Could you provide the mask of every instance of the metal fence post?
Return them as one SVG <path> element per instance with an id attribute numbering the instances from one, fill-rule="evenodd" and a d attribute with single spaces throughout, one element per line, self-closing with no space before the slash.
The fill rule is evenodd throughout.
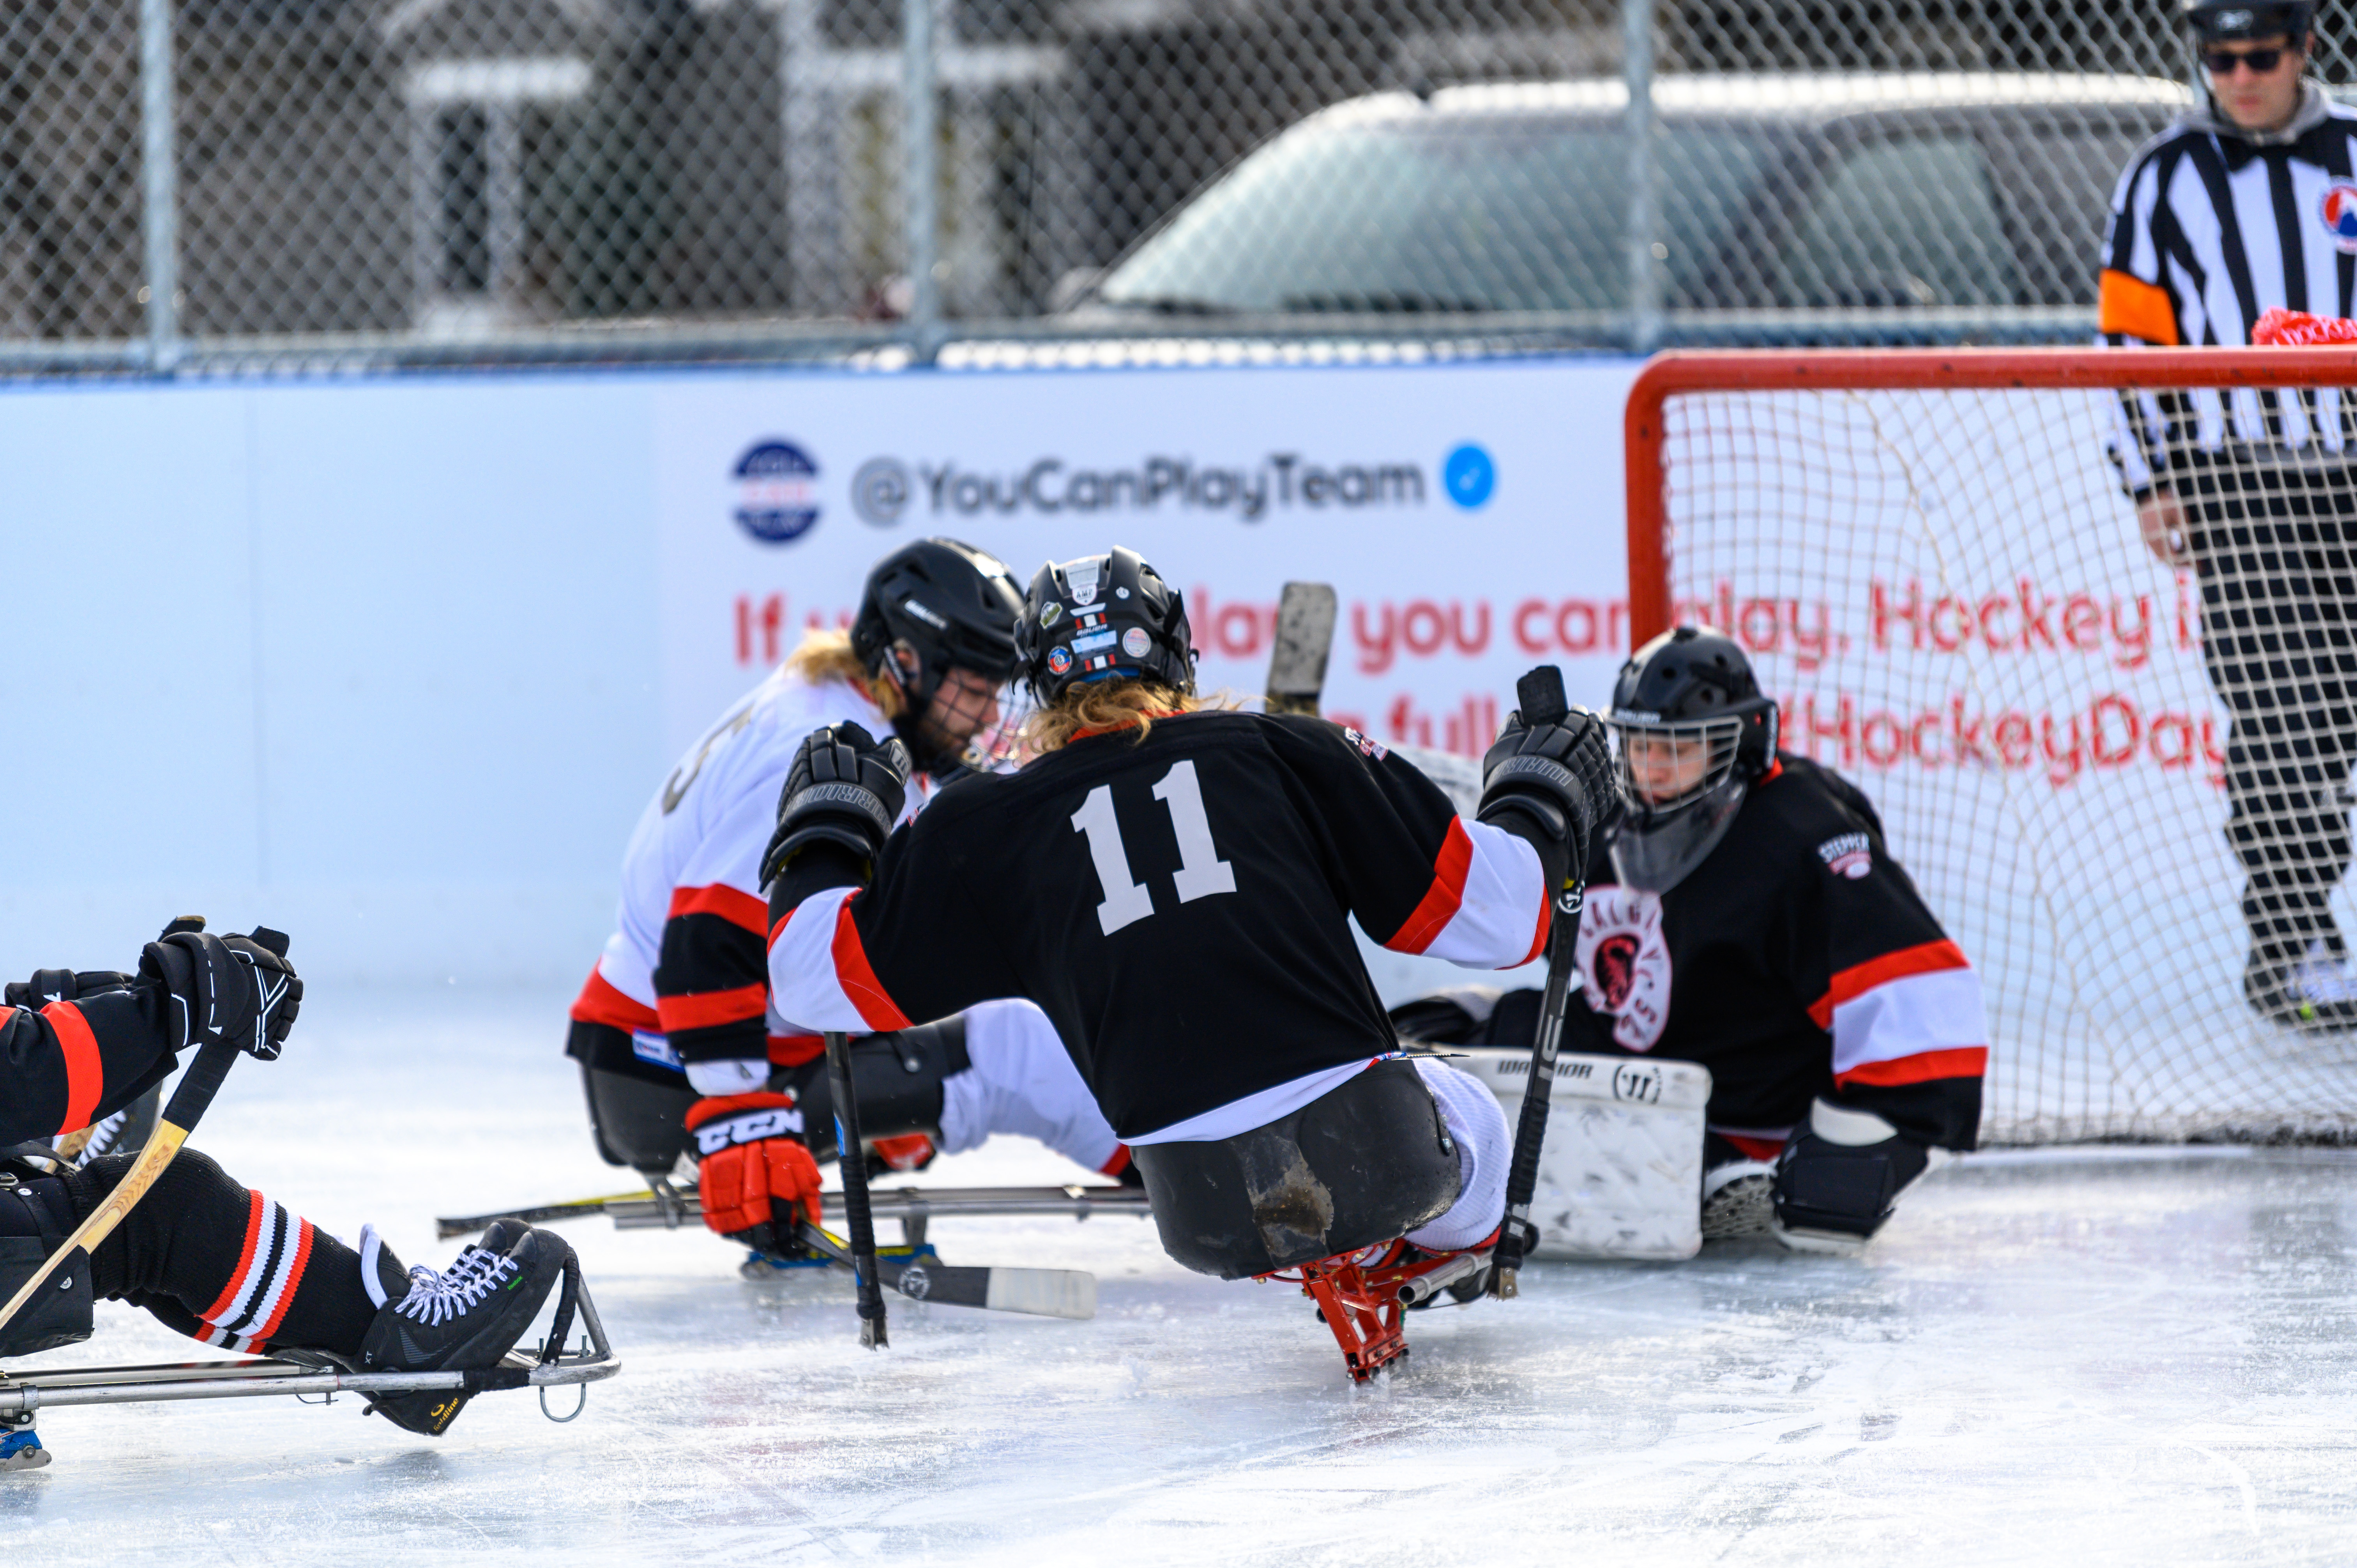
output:
<path id="1" fill-rule="evenodd" d="M 146 352 L 150 370 L 159 374 L 172 371 L 182 354 L 178 317 L 176 133 L 172 0 L 141 0 L 139 16 L 142 135 L 143 226 L 145 254 Z"/>
<path id="2" fill-rule="evenodd" d="M 912 349 L 920 362 L 931 362 L 941 347 L 941 295 L 937 266 L 940 253 L 939 236 L 938 109 L 934 0 L 903 0 L 902 169 L 907 267 L 911 291 L 909 316 Z"/>
<path id="3" fill-rule="evenodd" d="M 1637 354 L 1650 354 L 1659 342 L 1663 326 L 1661 272 L 1655 203 L 1654 22 L 1653 0 L 1623 0 L 1624 70 L 1627 102 L 1625 123 L 1628 189 L 1625 242 L 1629 273 L 1631 347 Z"/>

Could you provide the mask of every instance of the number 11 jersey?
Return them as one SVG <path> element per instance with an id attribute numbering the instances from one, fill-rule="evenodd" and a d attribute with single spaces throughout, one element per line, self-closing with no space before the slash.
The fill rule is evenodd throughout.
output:
<path id="1" fill-rule="evenodd" d="M 1548 932 L 1548 897 L 1536 852 L 1515 835 L 1458 817 L 1443 792 L 1406 762 L 1353 731 L 1304 716 L 1207 712 L 1158 717 L 1143 741 L 1132 728 L 1084 736 L 1011 774 L 972 777 L 948 787 L 887 843 L 869 888 L 773 895 L 770 959 L 778 1006 L 810 1027 L 854 1030 L 903 1028 L 996 997 L 1028 996 L 1049 1015 L 1114 1128 L 1124 1139 L 1224 1136 L 1275 1120 L 1398 1043 L 1347 928 L 1351 917 L 1379 944 L 1481 969 L 1515 967 L 1539 955 Z"/>

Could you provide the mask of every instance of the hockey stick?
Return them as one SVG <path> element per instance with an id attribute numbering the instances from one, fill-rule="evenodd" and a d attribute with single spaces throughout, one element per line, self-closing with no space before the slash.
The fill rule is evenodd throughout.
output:
<path id="1" fill-rule="evenodd" d="M 1265 688 L 1265 712 L 1318 716 L 1326 671 L 1337 619 L 1337 596 L 1330 584 L 1287 582 L 1282 588 Z"/>
<path id="2" fill-rule="evenodd" d="M 132 1210 L 177 1155 L 217 1092 L 241 1047 L 231 1041 L 216 1041 L 201 1047 L 180 1081 L 136 1161 L 104 1199 L 0 1309 L 0 1330 L 5 1330 L 55 1271 L 77 1250 L 94 1251 Z"/>
<path id="3" fill-rule="evenodd" d="M 1096 1312 L 1095 1276 L 1084 1271 L 952 1266 L 912 1260 L 905 1263 L 877 1258 L 875 1276 L 859 1270 L 851 1249 L 839 1238 L 805 1219 L 796 1222 L 796 1236 L 803 1244 L 856 1273 L 865 1290 L 868 1279 L 878 1278 L 909 1299 L 1072 1319 L 1091 1319 Z"/>
<path id="4" fill-rule="evenodd" d="M 1551 1101 L 1555 1062 L 1563 1026 L 1584 894 L 1585 865 L 1574 863 L 1567 870 L 1564 886 L 1555 892 L 1547 950 L 1549 968 L 1506 1186 L 1506 1208 L 1492 1262 L 1489 1293 L 1502 1300 L 1518 1294 L 1517 1275 L 1526 1252 L 1537 1238 L 1529 1218 Z M 1516 695 L 1523 720 L 1530 725 L 1559 722 L 1569 713 L 1559 667 L 1550 665 L 1535 668 L 1518 681 Z"/>
<path id="5" fill-rule="evenodd" d="M 1074 1184 L 1061 1187 L 891 1187 L 870 1190 L 870 1212 L 875 1219 L 1023 1216 L 1066 1216 L 1082 1220 L 1099 1213 L 1146 1217 L 1151 1208 L 1144 1189 L 1112 1186 Z M 498 1219 L 511 1219 L 536 1224 L 606 1215 L 620 1229 L 676 1228 L 700 1219 L 701 1208 L 694 1194 L 680 1194 L 667 1203 L 651 1190 L 528 1207 L 517 1207 L 468 1216 L 436 1218 L 437 1239 L 445 1240 L 479 1233 Z M 840 1216 L 845 1207 L 840 1191 L 823 1194 L 823 1213 Z"/>
<path id="6" fill-rule="evenodd" d="M 873 1349 L 888 1345 L 886 1305 L 883 1299 L 866 1176 L 865 1151 L 852 1078 L 847 1035 L 840 1030 L 825 1033 L 825 1051 L 836 1126 L 838 1163 L 842 1176 L 845 1209 L 851 1238 L 850 1253 L 857 1287 L 861 1345 Z"/>

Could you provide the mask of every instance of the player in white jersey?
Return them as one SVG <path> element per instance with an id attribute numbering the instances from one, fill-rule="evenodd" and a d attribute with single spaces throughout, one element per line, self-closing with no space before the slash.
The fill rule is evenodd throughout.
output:
<path id="1" fill-rule="evenodd" d="M 595 1137 L 607 1161 L 667 1176 L 693 1140 L 707 1156 L 742 1149 L 786 1126 L 820 1159 L 836 1152 L 822 1036 L 772 1006 L 767 960 L 767 905 L 759 868 L 784 780 L 803 739 L 818 728 L 847 722 L 902 738 L 920 769 L 903 817 L 912 816 L 941 781 L 980 757 L 975 742 L 999 724 L 998 693 L 1015 667 L 1014 623 L 1022 597 L 1003 564 L 985 553 L 947 539 L 924 539 L 888 556 L 872 573 L 850 632 L 813 630 L 785 663 L 720 719 L 670 774 L 643 813 L 626 852 L 619 924 L 573 1007 L 568 1053 L 581 1063 Z M 987 1002 L 951 1018 L 862 1038 L 852 1052 L 863 1127 L 883 1163 L 900 1169 L 976 1144 L 995 1131 L 1028 1134 L 1100 1173 L 1125 1176 L 1130 1162 L 1043 1015 L 1028 1002 Z"/>

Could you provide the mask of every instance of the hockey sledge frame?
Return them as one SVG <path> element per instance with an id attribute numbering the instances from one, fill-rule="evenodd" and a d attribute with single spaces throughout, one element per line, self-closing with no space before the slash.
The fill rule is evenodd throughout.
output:
<path id="1" fill-rule="evenodd" d="M 576 1418 L 581 1406 L 561 1417 L 548 1410 L 546 1389 L 577 1385 L 586 1405 L 587 1384 L 611 1378 L 621 1370 L 576 1257 L 568 1259 L 550 1332 L 537 1354 L 515 1348 L 490 1369 L 366 1373 L 350 1370 L 328 1358 L 297 1353 L 250 1359 L 72 1369 L 28 1373 L 0 1372 L 0 1438 L 27 1431 L 38 1412 L 89 1405 L 291 1395 L 307 1399 L 341 1393 L 367 1395 L 458 1390 L 472 1394 L 531 1388 L 540 1391 L 543 1413 L 559 1423 Z M 570 1354 L 564 1348 L 576 1320 L 587 1343 Z"/>

